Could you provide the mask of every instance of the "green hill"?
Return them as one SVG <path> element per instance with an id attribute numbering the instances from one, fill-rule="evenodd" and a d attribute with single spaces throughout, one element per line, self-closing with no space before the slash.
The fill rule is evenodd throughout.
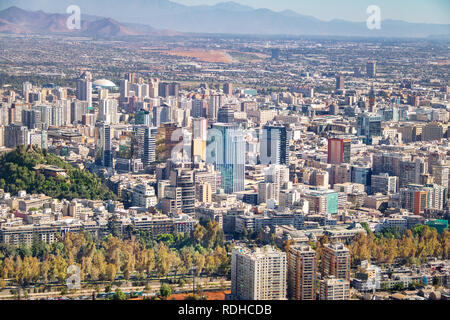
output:
<path id="1" fill-rule="evenodd" d="M 71 200 L 75 198 L 98 200 L 116 199 L 115 194 L 104 185 L 98 177 L 88 172 L 73 167 L 53 154 L 48 154 L 46 150 L 42 150 L 35 148 L 27 150 L 25 146 L 19 146 L 16 150 L 0 156 L 0 188 L 15 195 L 21 190 L 25 190 L 29 193 L 44 194 L 54 198 Z M 54 177 L 46 175 L 34 169 L 38 164 L 45 165 L 50 165 L 65 169 L 67 173 L 67 177 Z"/>

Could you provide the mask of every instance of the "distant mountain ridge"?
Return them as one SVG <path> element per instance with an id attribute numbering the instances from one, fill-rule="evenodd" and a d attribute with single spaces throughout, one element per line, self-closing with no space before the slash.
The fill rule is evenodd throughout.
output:
<path id="1" fill-rule="evenodd" d="M 126 26 L 111 18 L 107 18 L 85 17 L 81 22 L 81 30 L 69 30 L 66 25 L 69 14 L 49 14 L 42 11 L 31 12 L 13 6 L 0 12 L 0 32 L 6 33 L 25 34 L 67 34 L 87 36 L 102 36 L 106 37 L 117 36 L 131 36 L 142 35 L 150 31 L 155 31 L 150 26 L 147 32 L 135 30 L 130 26 Z"/>
<path id="2" fill-rule="evenodd" d="M 214 5 L 207 5 L 187 6 L 167 0 L 53 0 L 1 0 L 0 9 L 13 5 L 34 10 L 43 10 L 55 12 L 65 12 L 68 6 L 74 4 L 80 7 L 83 15 L 88 14 L 102 15 L 120 21 L 123 28 L 119 33 L 125 35 L 129 33 L 146 33 L 142 25 L 147 25 L 160 29 L 168 29 L 186 33 L 250 34 L 257 35 L 274 35 L 341 36 L 376 37 L 441 37 L 446 38 L 450 33 L 450 24 L 438 24 L 410 23 L 402 21 L 388 20 L 382 20 L 381 30 L 369 30 L 364 22 L 352 22 L 341 20 L 324 21 L 289 10 L 278 12 L 267 9 L 258 9 L 232 2 L 224 2 Z M 14 29 L 18 26 L 7 26 L 7 22 L 0 21 L 0 27 Z M 140 24 L 141 28 L 133 28 L 129 23 Z M 112 25 L 108 29 L 115 30 Z"/>

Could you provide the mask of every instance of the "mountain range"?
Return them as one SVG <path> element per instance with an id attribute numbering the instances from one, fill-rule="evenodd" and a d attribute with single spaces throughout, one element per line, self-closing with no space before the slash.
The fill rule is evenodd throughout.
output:
<path id="1" fill-rule="evenodd" d="M 0 32 L 4 33 L 27 34 L 70 34 L 86 36 L 96 36 L 100 35 L 107 36 L 132 36 L 144 34 L 145 33 L 124 25 L 111 18 L 107 18 L 83 17 L 80 30 L 68 30 L 66 23 L 69 15 L 65 14 L 49 14 L 42 11 L 35 11 L 35 12 L 23 10 L 17 7 L 11 7 L 0 12 Z"/>
<path id="2" fill-rule="evenodd" d="M 66 12 L 67 7 L 74 4 L 80 6 L 83 20 L 81 34 L 115 36 L 138 35 L 157 32 L 153 27 L 159 30 L 166 29 L 187 33 L 251 34 L 256 35 L 294 35 L 384 37 L 450 37 L 450 25 L 438 24 L 412 23 L 394 20 L 382 20 L 381 30 L 369 30 L 364 22 L 353 22 L 338 20 L 325 21 L 289 10 L 278 12 L 267 9 L 258 9 L 232 2 L 225 2 L 214 5 L 187 6 L 166 0 L 50 0 L 1 0 L 0 9 L 5 9 L 11 6 L 19 6 L 28 10 L 44 10 L 48 12 Z M 0 32 L 12 32 L 16 33 L 27 32 L 62 32 L 68 14 L 48 14 L 46 18 L 43 11 L 33 12 L 33 19 L 28 22 L 16 23 L 11 15 L 6 19 L 1 11 L 0 16 Z M 92 14 L 103 17 L 92 18 Z"/>

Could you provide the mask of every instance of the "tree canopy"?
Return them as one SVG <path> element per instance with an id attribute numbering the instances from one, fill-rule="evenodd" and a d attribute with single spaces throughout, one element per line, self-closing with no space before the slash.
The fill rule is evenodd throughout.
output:
<path id="1" fill-rule="evenodd" d="M 32 194 L 44 194 L 53 198 L 70 200 L 77 198 L 96 200 L 101 200 L 116 199 L 116 195 L 104 185 L 98 177 L 86 171 L 75 168 L 55 155 L 47 153 L 47 151 L 36 148 L 32 148 L 28 149 L 24 146 L 19 146 L 13 151 L 5 154 L 0 157 L 0 188 L 13 194 L 17 194 L 19 191 L 24 190 Z M 67 177 L 58 177 L 46 176 L 41 172 L 34 169 L 38 164 L 56 166 L 56 167 L 67 170 Z"/>

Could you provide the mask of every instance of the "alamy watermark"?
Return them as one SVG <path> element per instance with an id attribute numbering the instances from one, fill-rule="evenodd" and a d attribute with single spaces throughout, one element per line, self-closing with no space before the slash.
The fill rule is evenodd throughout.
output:
<path id="1" fill-rule="evenodd" d="M 70 15 L 66 21 L 66 25 L 69 30 L 80 30 L 81 28 L 81 10 L 79 6 L 75 5 L 71 5 L 67 8 L 66 13 Z"/>
<path id="2" fill-rule="evenodd" d="M 371 30 L 377 30 L 381 29 L 381 10 L 379 6 L 375 5 L 371 5 L 367 8 L 366 12 L 369 16 L 367 19 L 366 24 L 368 29 Z"/>
<path id="3" fill-rule="evenodd" d="M 81 287 L 81 272 L 80 268 L 76 265 L 72 265 L 68 267 L 67 271 L 67 275 L 71 275 L 66 279 L 66 284 L 68 289 L 71 290 L 76 289 L 80 289 Z"/>

